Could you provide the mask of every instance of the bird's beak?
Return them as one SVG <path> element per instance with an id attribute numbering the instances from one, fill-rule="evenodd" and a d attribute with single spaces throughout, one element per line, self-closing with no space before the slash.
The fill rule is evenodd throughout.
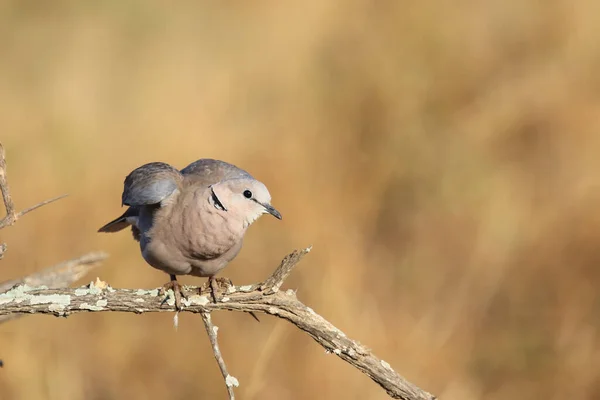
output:
<path id="1" fill-rule="evenodd" d="M 272 215 L 278 219 L 281 220 L 282 218 L 281 214 L 272 206 L 269 204 L 263 204 L 263 205 L 268 213 Z"/>

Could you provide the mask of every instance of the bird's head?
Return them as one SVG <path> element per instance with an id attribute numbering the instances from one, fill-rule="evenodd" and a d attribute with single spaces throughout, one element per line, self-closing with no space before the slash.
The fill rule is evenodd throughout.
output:
<path id="1" fill-rule="evenodd" d="M 234 217 L 243 221 L 244 227 L 249 226 L 262 215 L 268 213 L 281 220 L 282 216 L 271 204 L 271 196 L 267 188 L 262 182 L 249 178 L 241 178 L 225 180 L 210 186 L 210 196 L 209 201 L 211 205 L 220 210 L 229 214 Z"/>

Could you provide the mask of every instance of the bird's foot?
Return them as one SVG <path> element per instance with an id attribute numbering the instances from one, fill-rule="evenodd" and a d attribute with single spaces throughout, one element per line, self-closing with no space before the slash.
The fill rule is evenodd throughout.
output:
<path id="1" fill-rule="evenodd" d="M 163 301 L 163 304 L 167 300 L 168 296 L 168 290 L 172 290 L 174 294 L 175 306 L 177 311 L 182 311 L 181 299 L 186 297 L 182 290 L 180 285 L 175 277 L 171 275 L 171 280 L 163 285 L 161 289 L 165 296 L 167 296 Z"/>
<path id="2" fill-rule="evenodd" d="M 201 291 L 210 290 L 210 292 L 213 302 L 217 303 L 223 297 L 218 293 L 221 289 L 225 291 L 234 284 L 232 282 L 229 278 L 220 277 L 218 278 L 213 277 L 209 277 L 207 282 L 202 286 Z"/>

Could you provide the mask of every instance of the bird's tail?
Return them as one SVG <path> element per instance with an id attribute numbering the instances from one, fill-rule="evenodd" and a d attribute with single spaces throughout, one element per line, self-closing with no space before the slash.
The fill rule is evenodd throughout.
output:
<path id="1" fill-rule="evenodd" d="M 123 215 L 109 222 L 100 228 L 99 228 L 98 232 L 106 232 L 108 233 L 117 232 L 130 226 L 130 224 L 127 220 L 125 215 Z"/>
<path id="2" fill-rule="evenodd" d="M 136 224 L 139 211 L 136 207 L 129 207 L 122 215 L 106 224 L 99 229 L 98 232 L 109 232 L 107 233 L 117 232 L 126 228 L 130 226 L 136 228 Z"/>

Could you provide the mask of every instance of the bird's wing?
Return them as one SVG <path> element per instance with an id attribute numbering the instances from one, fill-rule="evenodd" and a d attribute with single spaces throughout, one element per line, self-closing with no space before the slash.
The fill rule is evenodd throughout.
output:
<path id="1" fill-rule="evenodd" d="M 124 184 L 124 189 L 122 195 L 122 204 L 130 206 L 141 206 L 159 203 L 172 194 L 178 187 L 183 178 L 180 172 L 176 169 L 168 164 L 161 162 L 152 162 L 141 166 L 132 171 L 125 179 Z"/>
<path id="2" fill-rule="evenodd" d="M 203 185 L 211 185 L 227 179 L 244 178 L 252 178 L 252 176 L 246 171 L 239 168 L 232 164 L 218 160 L 205 158 L 193 162 L 181 170 L 181 174 L 185 177 L 185 179 L 199 183 Z"/>

